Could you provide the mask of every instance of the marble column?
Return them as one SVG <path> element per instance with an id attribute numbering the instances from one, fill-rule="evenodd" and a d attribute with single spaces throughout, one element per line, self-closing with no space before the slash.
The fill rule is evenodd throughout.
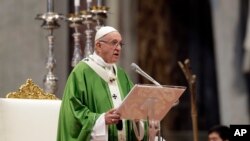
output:
<path id="1" fill-rule="evenodd" d="M 214 40 L 215 46 L 216 57 L 217 71 L 217 75 L 219 95 L 220 119 L 222 124 L 228 125 L 233 124 L 249 124 L 249 114 L 247 111 L 248 108 L 247 103 L 247 91 L 246 84 L 244 80 L 244 76 L 241 67 L 242 62 L 240 52 L 242 48 L 241 44 L 239 42 L 239 25 L 240 5 L 240 1 L 230 0 L 211 0 L 213 23 Z"/>

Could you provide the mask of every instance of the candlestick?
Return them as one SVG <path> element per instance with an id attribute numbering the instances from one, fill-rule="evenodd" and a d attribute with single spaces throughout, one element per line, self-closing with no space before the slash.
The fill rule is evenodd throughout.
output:
<path id="1" fill-rule="evenodd" d="M 109 8 L 105 6 L 94 6 L 92 7 L 90 12 L 92 13 L 93 18 L 96 22 L 96 28 L 95 26 L 96 31 L 100 29 L 100 27 L 104 25 L 104 21 L 107 17 L 107 13 Z"/>
<path id="2" fill-rule="evenodd" d="M 73 33 L 74 41 L 74 48 L 73 55 L 71 63 L 71 66 L 74 67 L 78 64 L 78 62 L 82 60 L 82 54 L 80 42 L 81 32 L 80 34 L 77 30 L 77 27 L 75 27 L 75 33 Z"/>
<path id="3" fill-rule="evenodd" d="M 94 23 L 93 18 L 91 13 L 87 11 L 82 12 L 82 15 L 81 15 L 84 20 L 83 21 L 83 25 L 84 23 L 86 27 L 85 31 L 86 39 L 84 53 L 84 58 L 87 57 L 93 53 L 92 40 L 92 33 L 94 32 L 91 27 L 93 23 Z"/>
<path id="4" fill-rule="evenodd" d="M 55 74 L 54 71 L 56 63 L 56 61 L 54 55 L 54 35 L 52 35 L 53 31 L 53 29 L 50 29 L 49 34 L 47 37 L 48 38 L 49 46 L 48 58 L 47 59 L 46 67 L 48 71 L 46 75 L 45 74 L 44 82 L 44 86 L 45 92 L 52 93 L 50 94 L 55 94 L 55 93 L 57 90 L 57 83 L 58 79 Z"/>
<path id="5" fill-rule="evenodd" d="M 37 20 L 41 20 L 43 21 L 42 28 L 43 28 L 48 31 L 48 35 L 47 37 L 49 49 L 48 56 L 46 64 L 47 74 L 46 73 L 43 83 L 44 81 L 44 86 L 45 92 L 53 94 L 55 94 L 55 93 L 57 89 L 57 80 L 58 80 L 54 72 L 56 63 L 56 61 L 54 57 L 54 51 L 53 53 L 54 45 L 54 37 L 53 33 L 54 29 L 58 28 L 59 26 L 58 22 L 56 22 L 60 19 L 64 19 L 64 16 L 53 11 L 54 10 L 53 7 L 54 1 L 52 0 L 47 0 L 47 13 L 37 14 L 36 18 Z"/>
<path id="6" fill-rule="evenodd" d="M 53 12 L 54 11 L 54 7 L 53 4 L 54 6 L 54 1 L 52 0 L 47 0 L 47 12 Z"/>

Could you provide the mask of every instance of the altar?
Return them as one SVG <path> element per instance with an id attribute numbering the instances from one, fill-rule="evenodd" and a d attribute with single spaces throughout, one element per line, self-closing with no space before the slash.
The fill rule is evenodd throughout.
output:
<path id="1" fill-rule="evenodd" d="M 26 84 L 22 85 L 17 92 L 12 92 L 7 94 L 6 98 L 0 98 L 0 140 L 3 141 L 55 141 L 57 134 L 57 129 L 61 100 L 55 97 L 54 95 L 45 93 L 43 90 L 36 85 L 28 78 Z"/>
<path id="2" fill-rule="evenodd" d="M 54 100 L 22 99 L 4 98 L 0 98 L 0 140 L 3 141 L 54 141 L 56 140 L 59 112 L 61 100 Z"/>

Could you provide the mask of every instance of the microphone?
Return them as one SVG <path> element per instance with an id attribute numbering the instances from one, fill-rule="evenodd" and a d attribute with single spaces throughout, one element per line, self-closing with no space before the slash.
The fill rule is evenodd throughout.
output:
<path id="1" fill-rule="evenodd" d="M 136 71 L 136 72 L 140 74 L 153 83 L 158 86 L 161 86 L 161 84 L 160 84 L 156 81 L 150 76 L 142 70 L 139 66 L 134 63 L 132 63 L 131 66 L 132 69 Z"/>
<path id="2" fill-rule="evenodd" d="M 141 75 L 143 76 L 150 81 L 156 85 L 162 87 L 162 85 L 155 80 L 145 72 L 137 65 L 135 63 L 131 63 L 131 68 Z M 179 100 L 178 100 L 172 105 L 175 106 L 179 104 Z"/>

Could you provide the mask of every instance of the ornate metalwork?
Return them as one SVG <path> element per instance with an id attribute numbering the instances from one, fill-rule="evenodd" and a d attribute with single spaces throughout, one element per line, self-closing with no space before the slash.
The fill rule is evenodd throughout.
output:
<path id="1" fill-rule="evenodd" d="M 45 75 L 44 82 L 44 88 L 46 92 L 50 93 L 55 94 L 55 93 L 57 89 L 57 81 L 58 79 L 55 74 L 54 71 L 56 63 L 56 59 L 55 61 L 53 50 L 54 46 L 54 39 L 53 30 L 59 28 L 58 20 L 60 19 L 64 19 L 64 16 L 51 11 L 51 9 L 49 12 L 42 14 L 38 14 L 36 18 L 38 20 L 43 20 L 42 28 L 43 28 L 48 31 L 48 37 L 47 35 L 49 49 L 48 52 L 48 56 L 46 65 L 46 69 L 48 70 L 47 74 Z"/>
<path id="2" fill-rule="evenodd" d="M 83 19 L 79 13 L 77 11 L 77 13 L 69 15 L 67 19 L 70 23 L 70 27 L 74 29 L 75 32 L 74 32 L 72 36 L 74 37 L 74 48 L 73 55 L 71 63 L 71 66 L 74 67 L 83 57 L 82 58 L 82 53 L 80 41 L 80 38 L 82 34 L 79 32 L 79 28 L 83 23 Z"/>
<path id="3" fill-rule="evenodd" d="M 58 20 L 60 19 L 64 19 L 70 22 L 70 27 L 75 29 L 75 31 L 72 36 L 74 37 L 74 50 L 73 57 L 71 62 L 71 66 L 73 67 L 83 58 L 82 55 L 80 40 L 82 34 L 79 31 L 79 26 L 84 25 L 86 26 L 85 32 L 86 38 L 84 52 L 84 57 L 88 57 L 89 55 L 93 53 L 92 36 L 93 32 L 94 32 L 91 28 L 93 23 L 97 22 L 96 23 L 95 29 L 97 30 L 102 26 L 104 21 L 107 17 L 107 12 L 109 8 L 105 6 L 100 6 L 101 3 L 97 6 L 90 7 L 91 1 L 91 0 L 87 1 L 87 10 L 80 13 L 80 7 L 78 3 L 75 3 L 75 13 L 70 15 L 66 19 L 66 17 L 60 14 L 53 12 L 54 8 L 53 9 L 54 1 L 52 0 L 47 0 L 47 12 L 41 14 L 37 14 L 36 19 L 41 20 L 43 21 L 42 28 L 48 31 L 47 39 L 49 48 L 47 60 L 46 64 L 46 68 L 48 71 L 44 79 L 44 88 L 46 92 L 55 94 L 55 93 L 57 89 L 57 82 L 58 78 L 56 76 L 54 72 L 56 64 L 56 60 L 55 60 L 53 51 L 54 47 L 54 39 L 53 30 L 59 28 Z"/>
<path id="4" fill-rule="evenodd" d="M 96 28 L 95 26 L 96 32 L 99 28 L 100 30 L 100 27 L 104 25 L 104 21 L 107 17 L 107 13 L 109 8 L 105 6 L 93 6 L 90 10 L 91 14 L 92 12 L 93 18 L 96 22 Z"/>
<path id="5" fill-rule="evenodd" d="M 70 23 L 70 27 L 74 29 L 75 32 L 74 32 L 72 36 L 74 37 L 74 48 L 73 55 L 71 63 L 71 66 L 74 67 L 83 57 L 87 57 L 93 53 L 93 43 L 92 36 L 94 31 L 91 28 L 94 23 L 96 23 L 95 30 L 97 30 L 102 26 L 103 26 L 104 19 L 108 18 L 107 17 L 107 14 L 108 8 L 104 6 L 94 6 L 90 8 L 90 5 L 91 1 L 87 2 L 87 10 L 81 11 L 79 15 L 79 7 L 76 7 L 75 5 L 75 13 L 68 16 L 67 21 L 71 22 Z M 86 37 L 84 51 L 84 55 L 82 55 L 82 53 L 80 41 L 81 37 L 82 34 L 79 32 L 79 28 L 81 25 L 85 25 L 86 28 L 84 32 Z"/>
<path id="6" fill-rule="evenodd" d="M 88 11 L 83 11 L 81 12 L 81 16 L 83 19 L 83 23 L 86 27 L 85 33 L 86 37 L 85 46 L 84 53 L 84 57 L 87 57 L 93 53 L 92 37 L 92 33 L 94 32 L 91 28 L 91 26 L 94 22 L 92 14 Z"/>
<path id="7" fill-rule="evenodd" d="M 16 92 L 11 92 L 6 95 L 6 98 L 12 98 L 29 99 L 59 99 L 53 94 L 47 93 L 42 90 L 44 89 L 42 89 L 31 80 L 33 79 L 27 79 L 26 83 L 20 86 L 19 90 Z"/>

